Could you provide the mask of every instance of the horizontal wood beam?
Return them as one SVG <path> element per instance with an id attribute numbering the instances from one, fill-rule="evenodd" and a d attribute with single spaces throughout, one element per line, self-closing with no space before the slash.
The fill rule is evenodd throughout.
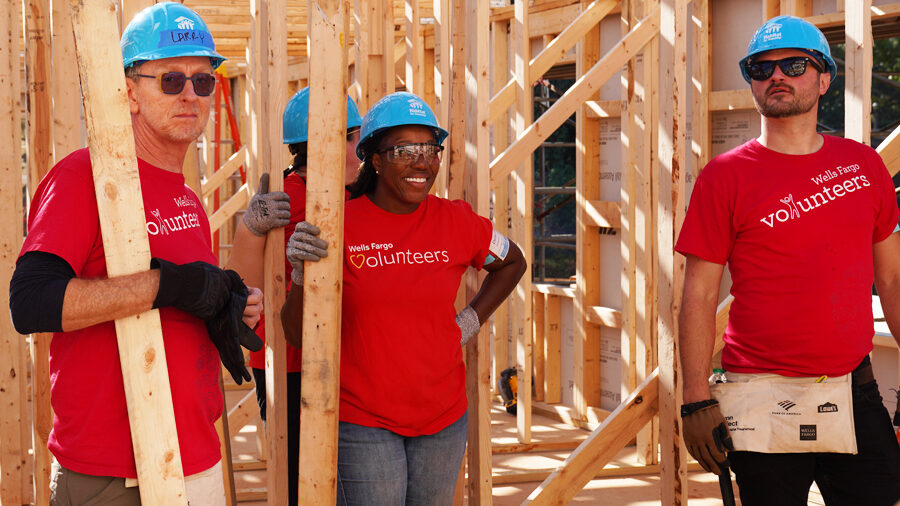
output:
<path id="1" fill-rule="evenodd" d="M 574 450 L 583 442 L 583 438 L 576 440 L 557 441 L 547 442 L 517 443 L 501 444 L 492 444 L 491 450 L 493 455 L 504 454 L 539 452 L 567 450 Z"/>
<path id="2" fill-rule="evenodd" d="M 657 367 L 619 406 L 566 460 L 563 464 L 542 482 L 522 504 L 566 504 L 578 494 L 583 488 L 652 418 L 657 413 L 659 388 L 659 370 Z"/>
<path id="3" fill-rule="evenodd" d="M 542 481 L 553 473 L 556 469 L 537 469 L 528 471 L 514 470 L 499 471 L 494 473 L 492 477 L 492 481 L 493 485 L 524 483 L 538 481 Z M 633 477 L 660 474 L 661 468 L 659 464 L 652 464 L 650 465 L 624 465 L 620 466 L 612 465 L 605 467 L 596 474 L 592 479 L 598 479 L 616 477 Z M 688 472 L 700 471 L 703 469 L 698 462 L 692 460 L 688 464 Z"/>
<path id="4" fill-rule="evenodd" d="M 740 90 L 734 90 L 712 91 L 709 97 L 709 110 L 714 111 L 739 110 L 748 110 L 756 108 L 755 107 L 750 89 L 742 89 Z"/>
<path id="5" fill-rule="evenodd" d="M 259 406 L 256 397 L 256 391 L 250 391 L 236 404 L 228 411 L 227 416 L 229 432 L 231 436 L 236 434 L 259 414 Z"/>
<path id="6" fill-rule="evenodd" d="M 542 402 L 532 402 L 532 412 L 550 418 L 558 420 L 573 427 L 582 428 L 591 431 L 597 428 L 605 419 L 609 417 L 610 412 L 601 408 L 589 406 L 583 418 L 581 416 L 574 407 L 562 404 L 558 404 Z"/>
<path id="7" fill-rule="evenodd" d="M 591 200 L 586 202 L 585 213 L 589 226 L 621 229 L 621 220 L 620 203 L 616 201 L 609 201 Z"/>
<path id="8" fill-rule="evenodd" d="M 569 298 L 575 298 L 575 288 L 571 287 L 547 284 L 542 284 L 536 283 L 532 285 L 532 291 L 535 292 Z"/>
<path id="9" fill-rule="evenodd" d="M 586 101 L 596 93 L 602 85 L 651 40 L 659 31 L 660 8 L 658 6 L 626 35 L 584 75 L 575 82 L 572 87 L 563 94 L 553 106 L 527 128 L 517 140 L 490 163 L 492 186 L 506 181 L 506 177 L 528 157 L 548 137 Z"/>
<path id="10" fill-rule="evenodd" d="M 622 324 L 622 315 L 621 311 L 601 306 L 591 306 L 593 307 L 588 307 L 585 313 L 586 319 L 590 323 L 604 327 L 620 329 Z"/>
<path id="11" fill-rule="evenodd" d="M 585 102 L 585 105 L 587 109 L 587 117 L 592 119 L 603 118 L 617 118 L 621 116 L 621 100 L 590 100 Z"/>
<path id="12" fill-rule="evenodd" d="M 845 11 L 806 17 L 804 19 L 820 28 L 820 29 L 841 26 L 845 25 Z M 894 17 L 900 15 L 900 2 L 888 4 L 871 6 L 871 17 L 872 21 Z"/>

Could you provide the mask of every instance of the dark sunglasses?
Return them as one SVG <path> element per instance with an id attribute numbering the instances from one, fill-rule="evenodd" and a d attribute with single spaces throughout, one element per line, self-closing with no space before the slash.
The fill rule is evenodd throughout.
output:
<path id="1" fill-rule="evenodd" d="M 138 77 L 150 78 L 157 79 L 163 93 L 171 95 L 177 95 L 181 93 L 188 79 L 193 83 L 194 93 L 199 96 L 208 96 L 212 94 L 215 88 L 216 80 L 215 75 L 208 73 L 198 73 L 188 77 L 183 73 L 179 72 L 166 72 L 157 76 L 140 74 L 134 74 Z"/>
<path id="2" fill-rule="evenodd" d="M 793 77 L 797 77 L 802 75 L 806 72 L 808 63 L 812 65 L 819 73 L 825 72 L 811 57 L 795 56 L 776 60 L 759 60 L 751 63 L 745 62 L 744 67 L 751 79 L 758 81 L 763 81 L 771 77 L 777 64 L 784 76 Z"/>
<path id="3" fill-rule="evenodd" d="M 412 143 L 388 147 L 377 152 L 380 153 L 385 153 L 388 160 L 395 163 L 404 164 L 412 164 L 417 162 L 423 156 L 427 164 L 433 164 L 440 163 L 443 146 L 427 143 Z"/>

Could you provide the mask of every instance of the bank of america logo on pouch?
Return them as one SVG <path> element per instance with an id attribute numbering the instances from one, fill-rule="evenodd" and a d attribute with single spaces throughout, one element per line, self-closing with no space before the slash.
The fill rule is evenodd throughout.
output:
<path id="1" fill-rule="evenodd" d="M 780 407 L 786 411 L 788 411 L 795 406 L 797 404 L 789 400 L 785 400 L 777 403 Z"/>
<path id="2" fill-rule="evenodd" d="M 176 22 L 179 29 L 189 30 L 193 30 L 195 23 L 190 19 L 184 16 L 180 16 L 174 20 Z"/>

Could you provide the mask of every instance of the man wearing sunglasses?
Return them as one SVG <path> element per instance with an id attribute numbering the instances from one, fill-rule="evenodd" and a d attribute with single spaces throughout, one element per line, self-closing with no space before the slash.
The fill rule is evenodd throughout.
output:
<path id="1" fill-rule="evenodd" d="M 870 359 L 873 331 L 871 287 L 875 282 L 888 324 L 900 344 L 900 235 L 893 233 L 899 217 L 891 177 L 874 149 L 850 140 L 819 134 L 816 130 L 818 102 L 838 72 L 824 36 L 815 26 L 797 17 L 781 16 L 768 21 L 753 35 L 746 55 L 738 62 L 761 117 L 761 136 L 713 159 L 698 176 L 676 249 L 686 257 L 684 289 L 679 324 L 680 354 L 684 374 L 682 414 L 685 444 L 705 470 L 719 474 L 734 468 L 743 505 L 806 505 L 810 485 L 815 481 L 827 504 L 893 505 L 900 497 L 900 451 L 874 379 Z M 737 383 L 766 380 L 760 390 L 769 392 L 783 384 L 801 382 L 798 398 L 779 398 L 761 408 L 772 426 L 796 416 L 849 414 L 826 438 L 821 426 L 803 425 L 787 439 L 760 449 L 747 443 L 746 426 L 734 411 L 721 412 L 742 402 L 726 395 Z M 729 383 L 711 388 L 708 381 L 715 338 L 715 320 L 720 282 L 727 263 L 732 281 L 732 301 L 721 360 Z M 848 403 L 825 403 L 808 410 L 798 400 L 828 382 L 839 384 Z M 849 439 L 857 453 L 826 449 L 803 450 L 818 439 L 827 447 Z"/>
<path id="2" fill-rule="evenodd" d="M 244 365 L 241 344 L 257 350 L 262 344 L 250 328 L 257 323 L 262 307 L 262 292 L 246 287 L 236 272 L 219 269 L 210 245 L 210 228 L 202 203 L 185 184 L 182 167 L 187 150 L 207 125 L 215 79 L 211 72 L 223 62 L 201 17 L 179 3 L 165 2 L 141 10 L 122 33 L 121 45 L 151 256 L 150 270 L 110 279 L 107 275 L 88 149 L 77 150 L 52 168 L 36 190 L 29 215 L 28 233 L 10 287 L 10 308 L 14 324 L 21 333 L 54 332 L 50 350 L 51 400 L 55 415 L 48 446 L 55 458 L 51 484 L 51 504 L 140 504 L 134 457 L 113 320 L 159 308 L 178 438 L 188 501 L 194 504 L 224 505 L 219 440 L 213 423 L 222 415 L 222 393 L 219 387 L 220 359 L 238 383 L 251 378 Z"/>

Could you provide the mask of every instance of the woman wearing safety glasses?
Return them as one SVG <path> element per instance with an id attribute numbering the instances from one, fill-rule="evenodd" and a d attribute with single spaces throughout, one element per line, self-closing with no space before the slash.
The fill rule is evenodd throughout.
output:
<path id="1" fill-rule="evenodd" d="M 309 95 L 309 87 L 299 90 L 290 100 L 283 113 L 283 143 L 287 145 L 293 158 L 292 164 L 284 172 L 284 192 L 268 192 L 269 178 L 267 173 L 261 176 L 258 189 L 236 229 L 232 252 L 226 268 L 234 269 L 247 281 L 263 287 L 264 280 L 263 255 L 268 231 L 277 228 L 284 228 L 286 241 L 300 222 L 305 226 L 306 183 Z M 298 342 L 296 347 L 286 346 L 287 390 L 288 454 L 289 506 L 298 505 L 298 477 L 301 365 L 301 350 Z M 354 101 L 348 95 L 346 119 L 347 130 L 346 169 L 346 181 L 356 180 L 360 161 L 355 152 L 362 120 Z M 253 373 L 261 419 L 266 421 L 266 392 L 265 349 L 250 353 L 249 364 Z M 265 341 L 265 322 L 262 318 L 255 331 Z M 285 259 L 285 275 L 291 275 L 291 264 Z M 295 282 L 302 285 L 298 278 Z"/>
<path id="2" fill-rule="evenodd" d="M 364 163 L 357 181 L 349 187 L 352 196 L 345 209 L 338 465 L 338 504 L 450 504 L 466 442 L 467 428 L 465 374 L 461 348 L 511 292 L 527 267 L 519 247 L 493 229 L 489 220 L 475 214 L 467 203 L 428 195 L 440 167 L 442 144 L 448 132 L 439 126 L 429 106 L 413 93 L 399 92 L 387 96 L 374 105 L 363 120 L 357 153 Z M 294 266 L 294 274 L 302 273 L 302 260 L 324 257 L 327 243 L 298 229 L 287 242 L 288 257 Z M 290 291 L 281 316 L 288 342 L 299 343 L 303 288 L 295 285 Z M 454 303 L 462 274 L 468 266 L 488 271 L 480 291 L 457 315 Z"/>

